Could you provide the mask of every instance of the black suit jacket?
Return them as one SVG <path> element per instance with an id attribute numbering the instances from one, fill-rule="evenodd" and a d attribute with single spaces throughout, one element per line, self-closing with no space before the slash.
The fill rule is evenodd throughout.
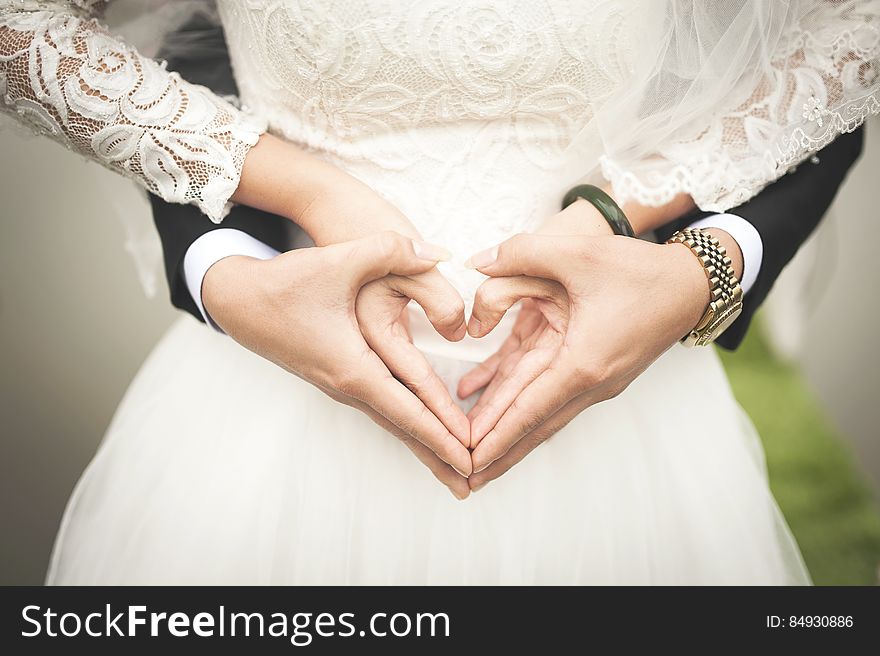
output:
<path id="1" fill-rule="evenodd" d="M 740 344 L 757 309 L 763 302 L 780 273 L 821 220 L 850 168 L 861 152 L 864 135 L 860 129 L 850 134 L 842 135 L 819 153 L 819 162 L 803 164 L 743 205 L 729 211 L 753 223 L 762 238 L 764 250 L 761 269 L 754 285 L 745 298 L 743 314 L 717 341 L 722 346 L 732 350 Z M 173 305 L 203 320 L 186 286 L 182 270 L 183 259 L 189 246 L 202 235 L 216 228 L 237 228 L 279 250 L 286 250 L 289 222 L 285 219 L 243 206 L 235 206 L 222 225 L 214 224 L 193 206 L 166 203 L 157 197 L 151 196 L 154 218 L 163 246 L 166 272 Z M 237 93 L 222 29 L 198 16 L 166 39 L 161 54 L 168 62 L 170 69 L 178 71 L 185 79 L 208 87 L 220 95 Z M 695 212 L 657 231 L 662 240 L 706 213 Z"/>

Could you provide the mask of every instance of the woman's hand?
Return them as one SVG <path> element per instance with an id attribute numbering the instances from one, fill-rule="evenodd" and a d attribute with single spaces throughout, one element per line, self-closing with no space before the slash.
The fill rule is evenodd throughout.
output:
<path id="1" fill-rule="evenodd" d="M 332 165 L 290 144 L 270 135 L 265 135 L 249 153 L 235 200 L 289 217 L 302 227 L 318 246 L 348 242 L 386 230 L 419 240 L 419 234 L 409 220 L 394 206 L 363 183 Z M 367 344 L 382 360 L 392 374 L 405 383 L 451 432 L 467 446 L 469 438 L 469 423 L 420 352 L 412 346 L 407 327 L 401 319 L 406 304 L 413 298 L 425 309 L 438 332 L 450 341 L 460 341 L 466 333 L 464 304 L 460 296 L 436 269 L 407 276 L 390 276 L 366 286 L 358 296 L 356 318 Z M 336 270 L 327 270 L 327 277 L 338 275 Z"/>
<path id="2" fill-rule="evenodd" d="M 469 331 L 481 335 L 488 333 L 512 304 L 523 298 L 540 298 L 537 307 L 526 311 L 523 330 L 531 336 L 506 355 L 517 360 L 508 374 L 509 382 L 499 383 L 472 420 L 471 435 L 474 474 L 468 479 L 473 490 L 500 476 L 590 405 L 616 396 L 662 354 L 696 324 L 709 301 L 709 289 L 703 269 L 686 246 L 656 244 L 618 236 L 589 237 L 534 235 L 518 235 L 489 251 L 474 255 L 471 263 L 489 278 L 478 293 Z M 465 376 L 460 393 L 477 388 L 495 365 L 491 364 Z"/>
<path id="3" fill-rule="evenodd" d="M 366 344 L 356 317 L 357 292 L 374 281 L 405 279 L 431 271 L 443 254 L 434 247 L 416 242 L 393 233 L 386 233 L 331 246 L 293 250 L 266 262 L 245 257 L 228 257 L 211 266 L 204 279 L 202 293 L 206 310 L 226 333 L 249 349 L 318 387 L 336 400 L 355 407 L 401 439 L 459 499 L 466 497 L 469 491 L 465 478 L 471 471 L 470 453 L 438 417 L 392 375 L 383 360 Z M 418 294 L 432 316 L 443 316 L 444 310 L 430 294 L 423 298 Z"/>

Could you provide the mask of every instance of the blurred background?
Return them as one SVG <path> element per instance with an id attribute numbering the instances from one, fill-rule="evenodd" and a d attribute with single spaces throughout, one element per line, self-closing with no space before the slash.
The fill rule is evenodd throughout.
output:
<path id="1" fill-rule="evenodd" d="M 97 446 L 126 387 L 155 342 L 178 314 L 170 305 L 161 274 L 146 283 L 155 285 L 155 295 L 149 299 L 127 249 L 139 234 L 153 238 L 148 205 L 133 184 L 44 139 L 23 134 L 3 120 L 0 129 L 0 375 L 0 584 L 41 584 L 55 533 L 69 494 Z M 880 561 L 880 396 L 880 354 L 876 337 L 880 315 L 874 285 L 880 281 L 874 234 L 880 166 L 880 119 L 868 123 L 865 154 L 851 173 L 823 225 L 777 285 L 755 329 L 741 351 L 723 356 L 737 397 L 752 416 L 765 443 L 771 486 L 799 542 L 816 584 L 877 584 Z M 132 222 L 127 232 L 109 208 L 121 208 Z"/>

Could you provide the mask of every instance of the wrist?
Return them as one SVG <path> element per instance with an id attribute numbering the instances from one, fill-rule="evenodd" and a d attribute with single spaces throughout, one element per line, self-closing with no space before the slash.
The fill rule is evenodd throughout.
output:
<path id="1" fill-rule="evenodd" d="M 686 228 L 677 232 L 667 241 L 667 245 L 682 245 L 688 248 L 702 269 L 709 287 L 709 301 L 701 318 L 688 332 L 682 341 L 687 347 L 705 346 L 712 343 L 734 322 L 743 310 L 743 292 L 732 266 L 732 261 L 717 237 L 705 229 Z"/>
<path id="2" fill-rule="evenodd" d="M 287 218 L 300 225 L 311 237 L 319 226 L 303 218 L 307 214 L 308 208 L 321 198 L 326 197 L 332 189 L 342 187 L 354 180 L 338 168 L 302 150 L 293 144 L 269 134 L 264 134 L 258 143 L 249 150 L 242 169 L 240 185 L 231 199 L 236 202 Z"/>
<path id="3" fill-rule="evenodd" d="M 613 236 L 614 232 L 610 225 L 598 210 L 587 200 L 580 198 L 567 207 L 551 217 L 537 230 L 536 234 L 559 236 L 576 236 L 580 235 L 595 236 Z"/>
<path id="4" fill-rule="evenodd" d="M 679 340 L 695 327 L 703 316 L 711 300 L 710 286 L 703 265 L 687 245 L 675 243 L 660 245 L 667 258 L 666 269 L 670 274 L 670 298 L 674 316 L 671 329 L 675 341 Z"/>
<path id="5" fill-rule="evenodd" d="M 685 215 L 694 210 L 696 206 L 690 195 L 680 194 L 664 205 L 655 207 L 642 205 L 632 201 L 621 204 L 614 192 L 613 188 L 610 183 L 600 186 L 622 209 L 634 231 L 635 235 L 643 235 Z"/>
<path id="6" fill-rule="evenodd" d="M 266 264 L 266 260 L 240 255 L 233 255 L 218 260 L 207 270 L 202 281 L 201 298 L 205 310 L 223 331 L 229 334 L 232 327 L 230 319 L 234 312 L 254 303 L 254 287 L 261 279 L 257 271 L 258 266 Z"/>

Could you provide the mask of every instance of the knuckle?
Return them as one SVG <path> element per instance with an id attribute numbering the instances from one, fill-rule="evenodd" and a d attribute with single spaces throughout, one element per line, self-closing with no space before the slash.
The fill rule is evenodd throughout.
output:
<path id="1" fill-rule="evenodd" d="M 352 244 L 353 253 L 351 254 L 341 247 L 334 246 L 322 247 L 323 260 L 322 264 L 324 268 L 328 268 L 333 270 L 337 270 L 345 265 L 350 259 L 352 255 L 356 256 L 360 254 L 365 245 L 361 242 L 357 242 Z M 306 251 L 311 249 L 302 249 Z"/>
<path id="2" fill-rule="evenodd" d="M 501 377 L 506 378 L 513 372 L 516 367 L 516 362 L 512 359 L 505 359 L 502 363 L 498 368 L 498 372 Z"/>
<path id="3" fill-rule="evenodd" d="M 614 385 L 609 389 L 608 393 L 604 395 L 606 400 L 610 400 L 616 398 L 622 394 L 628 387 L 628 383 L 619 383 Z"/>
<path id="4" fill-rule="evenodd" d="M 581 388 L 593 388 L 603 385 L 608 379 L 608 368 L 604 363 L 596 362 L 582 362 L 575 367 L 574 376 L 575 380 Z"/>
<path id="5" fill-rule="evenodd" d="M 507 286 L 507 280 L 499 278 L 491 278 L 483 282 L 483 283 L 478 289 L 476 295 L 477 301 L 486 309 L 491 311 L 496 310 L 498 306 L 502 304 Z"/>
<path id="6" fill-rule="evenodd" d="M 408 389 L 417 396 L 419 392 L 428 388 L 431 380 L 431 374 L 428 370 L 414 374 L 410 373 L 403 373 L 396 378 Z"/>
<path id="7" fill-rule="evenodd" d="M 494 279 L 489 279 L 482 283 L 477 289 L 474 296 L 474 309 L 485 311 L 492 307 L 492 293 L 491 286 L 488 284 Z"/>
<path id="8" fill-rule="evenodd" d="M 527 246 L 528 235 L 524 233 L 517 233 L 507 239 L 498 246 L 498 256 L 497 260 L 508 262 L 515 261 L 517 257 Z"/>
<path id="9" fill-rule="evenodd" d="M 421 406 L 414 416 L 405 415 L 397 422 L 400 429 L 407 434 L 417 438 L 418 427 L 424 425 L 428 418 L 427 415 L 429 412 L 425 406 Z"/>
<path id="10" fill-rule="evenodd" d="M 360 398 L 361 391 L 363 390 L 363 385 L 359 376 L 350 370 L 344 370 L 334 373 L 330 378 L 330 383 L 331 387 L 347 397 Z"/>
<path id="11" fill-rule="evenodd" d="M 570 250 L 572 256 L 579 260 L 588 261 L 592 259 L 596 253 L 595 240 L 584 237 L 577 237 L 570 241 L 567 246 Z"/>
<path id="12" fill-rule="evenodd" d="M 538 447 L 545 443 L 549 439 L 551 435 L 545 431 L 540 432 L 529 436 L 528 441 L 529 446 L 533 449 Z"/>
<path id="13" fill-rule="evenodd" d="M 402 236 L 392 231 L 382 231 L 376 235 L 376 239 L 377 255 L 384 260 L 390 258 L 400 251 L 402 244 Z"/>
<path id="14" fill-rule="evenodd" d="M 454 451 L 453 447 L 449 444 L 447 440 L 443 440 L 435 449 L 436 455 L 442 460 L 447 463 L 453 462 L 454 455 Z"/>
<path id="15" fill-rule="evenodd" d="M 460 298 L 453 298 L 438 303 L 435 313 L 435 320 L 442 325 L 458 325 L 461 321 L 464 315 L 465 307 L 463 300 Z"/>
<path id="16" fill-rule="evenodd" d="M 501 245 L 501 249 L 507 248 L 515 251 L 526 246 L 529 239 L 530 239 L 530 235 L 521 232 L 513 235 Z"/>

